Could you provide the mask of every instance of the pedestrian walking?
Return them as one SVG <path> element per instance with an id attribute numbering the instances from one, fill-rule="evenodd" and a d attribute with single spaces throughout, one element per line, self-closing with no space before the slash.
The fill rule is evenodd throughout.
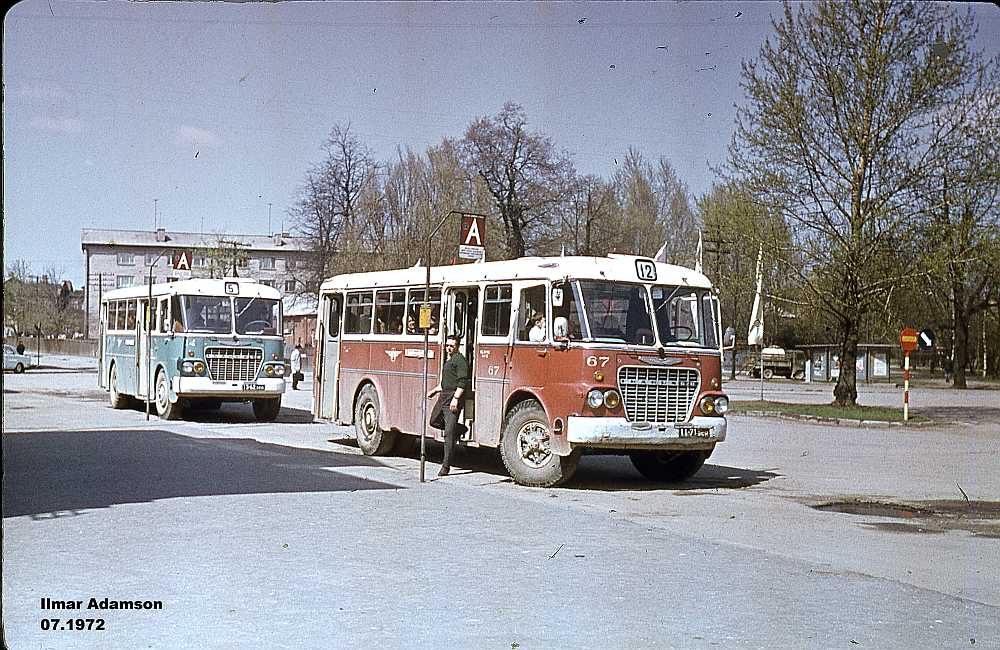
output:
<path id="1" fill-rule="evenodd" d="M 446 340 L 446 353 L 448 357 L 443 368 L 441 382 L 427 394 L 427 399 L 440 395 L 431 413 L 431 424 L 437 428 L 444 428 L 444 456 L 438 477 L 449 475 L 451 461 L 457 436 L 464 427 L 459 424 L 459 416 L 463 407 L 463 397 L 468 379 L 469 369 L 466 359 L 458 350 L 459 340 L 453 336 L 448 336 Z"/>
<path id="2" fill-rule="evenodd" d="M 292 351 L 290 357 L 290 362 L 292 374 L 292 390 L 298 390 L 298 383 L 304 379 L 304 375 L 301 371 L 302 365 L 302 348 L 301 343 L 298 343 Z"/>

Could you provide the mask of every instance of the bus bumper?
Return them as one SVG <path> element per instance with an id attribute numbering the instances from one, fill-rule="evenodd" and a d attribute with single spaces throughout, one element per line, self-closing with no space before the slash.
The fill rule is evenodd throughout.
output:
<path id="1" fill-rule="evenodd" d="M 272 378 L 258 379 L 251 381 L 219 381 L 204 377 L 184 377 L 176 376 L 172 379 L 171 392 L 178 397 L 215 397 L 233 399 L 248 400 L 260 397 L 273 397 L 282 395 L 285 391 L 285 378 Z"/>
<path id="2" fill-rule="evenodd" d="M 591 417 L 569 416 L 567 426 L 567 440 L 573 446 L 616 449 L 697 450 L 709 450 L 726 438 L 727 422 L 724 417 L 712 417 L 696 416 L 683 423 L 632 423 L 621 417 Z"/>

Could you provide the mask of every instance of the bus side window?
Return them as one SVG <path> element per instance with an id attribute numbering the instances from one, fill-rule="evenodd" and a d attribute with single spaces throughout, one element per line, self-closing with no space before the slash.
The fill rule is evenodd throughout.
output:
<path id="1" fill-rule="evenodd" d="M 499 284 L 497 285 L 487 285 L 485 291 L 481 332 L 483 336 L 493 336 L 508 337 L 510 330 L 512 291 L 512 284 Z"/>
<path id="2" fill-rule="evenodd" d="M 341 294 L 333 294 L 329 296 L 329 309 L 327 317 L 327 325 L 329 337 L 336 340 L 340 333 L 342 298 Z"/>
<path id="3" fill-rule="evenodd" d="M 546 307 L 546 288 L 544 284 L 521 288 L 518 315 L 518 341 L 538 341 L 547 339 L 547 335 L 543 334 L 540 339 L 537 335 L 532 336 L 531 331 L 540 317 L 540 326 L 545 329 Z"/>
<path id="4" fill-rule="evenodd" d="M 344 329 L 344 334 L 371 334 L 373 315 L 373 297 L 371 292 L 349 293 L 347 297 L 346 313 Z"/>
<path id="5" fill-rule="evenodd" d="M 164 298 L 158 301 L 158 331 L 162 333 L 166 333 L 170 331 L 169 308 L 169 303 L 168 299 Z"/>
<path id="6" fill-rule="evenodd" d="M 181 307 L 181 302 L 179 296 L 173 296 L 170 303 L 171 307 L 171 316 L 172 324 L 171 329 L 175 332 L 184 332 L 186 329 L 184 325 L 183 315 L 183 311 Z"/>

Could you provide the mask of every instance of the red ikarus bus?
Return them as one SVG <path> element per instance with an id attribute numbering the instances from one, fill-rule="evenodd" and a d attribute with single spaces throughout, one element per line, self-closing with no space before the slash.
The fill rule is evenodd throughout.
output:
<path id="1" fill-rule="evenodd" d="M 390 453 L 400 436 L 420 435 L 433 402 L 426 399 L 423 379 L 425 331 L 420 328 L 420 304 L 430 304 L 428 367 L 428 387 L 439 382 L 445 335 L 456 335 L 471 369 L 462 418 L 468 429 L 461 445 L 499 448 L 503 464 L 517 483 L 533 486 L 556 486 L 572 477 L 582 452 L 627 454 L 641 474 L 656 481 L 681 481 L 696 473 L 726 435 L 728 400 L 721 389 L 720 305 L 709 280 L 700 272 L 639 257 L 612 255 L 605 257 L 527 257 L 514 260 L 432 267 L 429 294 L 425 288 L 426 268 L 338 275 L 322 283 L 318 316 L 314 412 L 318 418 L 354 427 L 359 447 L 369 455 Z M 442 432 L 430 428 L 427 433 L 440 441 Z"/>

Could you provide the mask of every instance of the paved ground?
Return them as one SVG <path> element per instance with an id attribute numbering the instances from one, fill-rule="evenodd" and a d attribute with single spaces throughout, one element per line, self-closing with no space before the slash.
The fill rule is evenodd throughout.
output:
<path id="1" fill-rule="evenodd" d="M 922 428 L 872 429 L 733 417 L 729 437 L 693 481 L 662 487 L 646 481 L 622 457 L 585 457 L 572 485 L 551 491 L 512 485 L 492 451 L 464 449 L 454 475 L 420 485 L 417 454 L 371 460 L 359 454 L 346 429 L 313 423 L 308 410 L 311 382 L 287 396 L 277 424 L 256 424 L 247 406 L 234 405 L 181 422 L 148 421 L 140 408 L 113 412 L 96 386 L 92 360 L 42 360 L 57 368 L 4 376 L 3 609 L 6 638 L 11 648 L 473 647 L 478 648 L 678 647 L 819 648 L 1000 647 L 1000 515 L 992 510 L 1000 497 L 1000 420 L 986 392 L 914 394 L 914 408 L 958 409 L 975 415 L 953 424 Z M 80 617 L 106 619 L 104 631 L 42 631 L 42 618 L 67 618 L 66 612 L 40 609 L 40 599 L 162 599 L 163 611 L 82 611 Z M 774 385 L 784 401 L 829 399 L 809 385 Z M 891 399 L 892 389 L 863 392 L 864 399 Z M 737 397 L 743 385 L 726 386 Z"/>

